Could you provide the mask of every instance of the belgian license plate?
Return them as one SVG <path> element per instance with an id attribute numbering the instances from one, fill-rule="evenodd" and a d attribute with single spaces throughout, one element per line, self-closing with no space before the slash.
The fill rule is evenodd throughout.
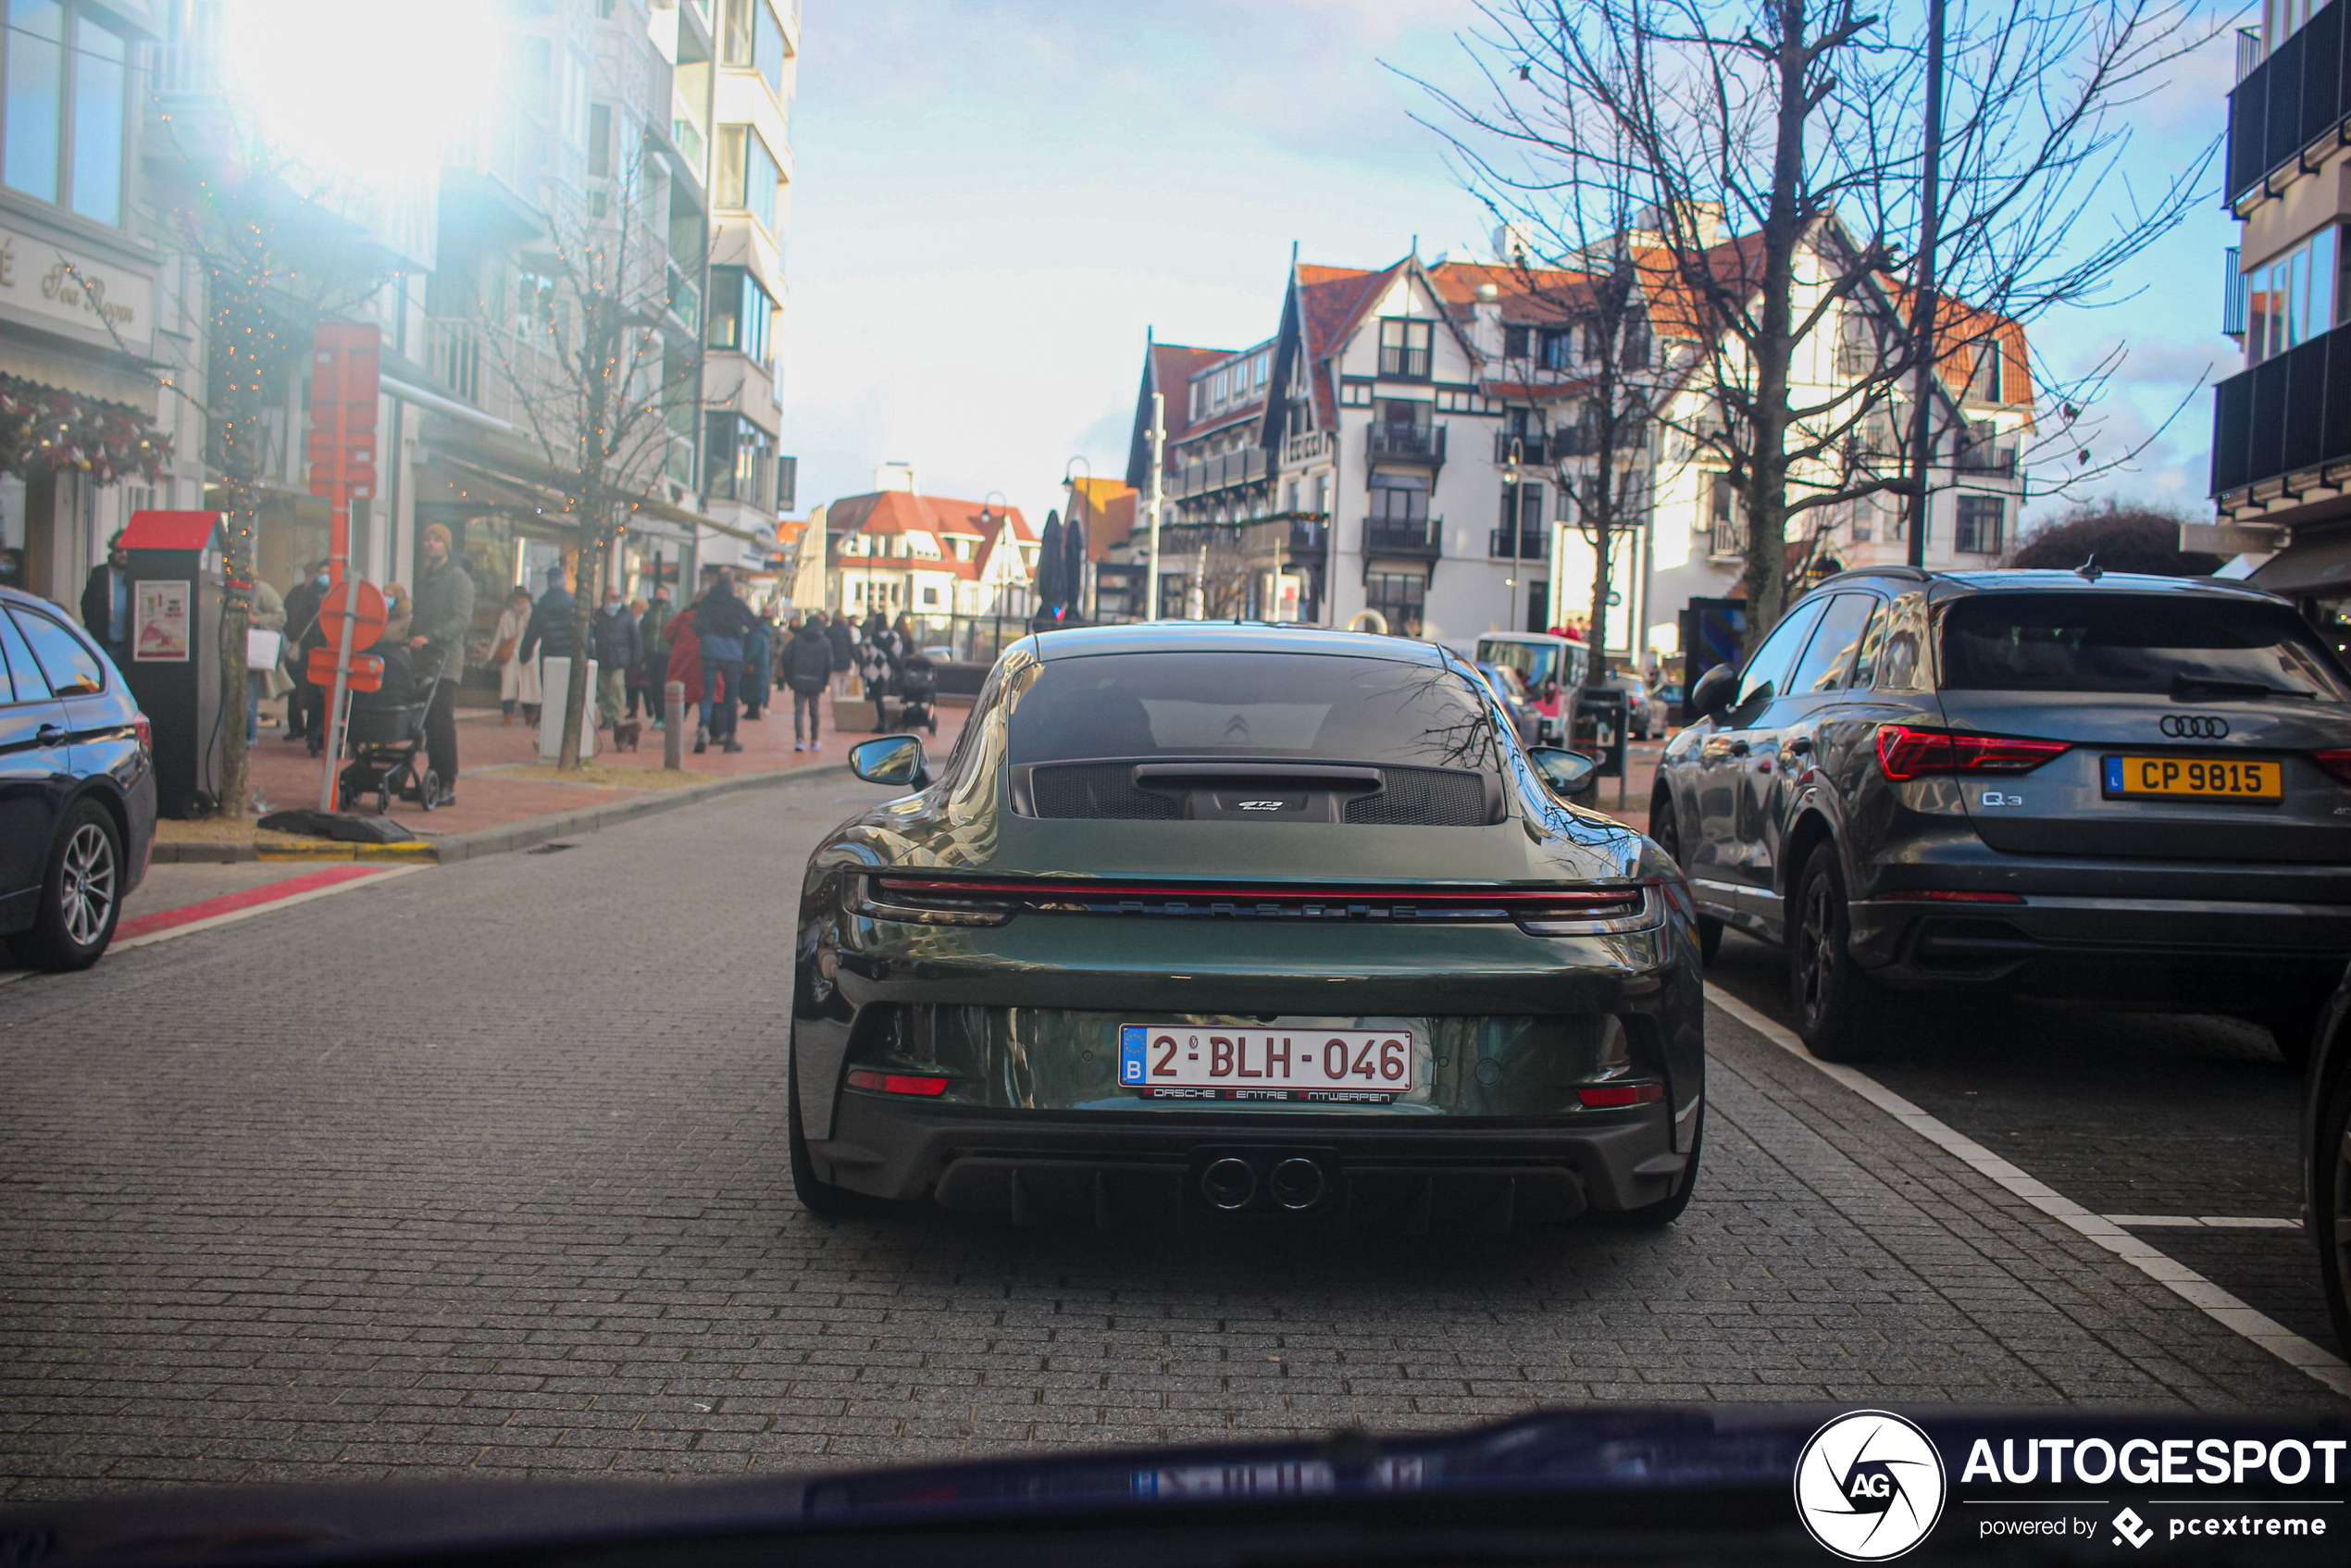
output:
<path id="1" fill-rule="evenodd" d="M 1256 1028 L 1126 1024 L 1120 1027 L 1120 1085 L 1160 1099 L 1353 1103 L 1388 1103 L 1414 1089 L 1414 1039 L 1410 1029 Z"/>
<path id="2" fill-rule="evenodd" d="M 2103 758 L 2105 795 L 2278 801 L 2283 799 L 2283 765 L 2279 761 L 2125 755 L 2109 755 Z"/>

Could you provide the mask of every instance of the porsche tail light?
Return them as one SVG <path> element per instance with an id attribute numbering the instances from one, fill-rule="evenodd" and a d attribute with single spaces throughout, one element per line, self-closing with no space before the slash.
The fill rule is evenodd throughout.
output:
<path id="1" fill-rule="evenodd" d="M 1949 890 L 1898 890 L 1879 894 L 1879 898 L 1885 901 L 2020 904 L 2027 902 L 2020 894 L 2000 891 Z"/>
<path id="2" fill-rule="evenodd" d="M 885 1093 L 920 1097 L 939 1097 L 946 1091 L 951 1080 L 945 1076 L 899 1074 L 869 1069 L 853 1069 L 846 1075 L 847 1087 Z"/>
<path id="3" fill-rule="evenodd" d="M 2313 753 L 2313 760 L 2328 773 L 2341 782 L 2351 784 L 2351 749 L 2335 749 Z"/>
<path id="4" fill-rule="evenodd" d="M 1957 774 L 2022 774 L 2033 770 L 2070 749 L 2069 742 L 2020 738 L 1990 736 L 1889 724 L 1879 727 L 1877 750 L 1882 771 L 1888 781 L 1904 781 L 1928 775 Z"/>

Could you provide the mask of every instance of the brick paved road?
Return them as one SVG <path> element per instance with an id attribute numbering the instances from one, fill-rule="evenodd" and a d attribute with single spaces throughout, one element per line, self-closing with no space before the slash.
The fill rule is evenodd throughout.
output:
<path id="1" fill-rule="evenodd" d="M 1262 1244 L 989 1231 L 938 1216 L 821 1226 L 796 1211 L 784 1175 L 780 1028 L 787 903 L 809 840 L 866 792 L 830 783 L 741 795 L 582 840 L 573 851 L 470 861 L 127 954 L 85 976 L 19 981 L 0 1004 L 0 1495 L 22 1499 L 171 1480 L 349 1477 L 435 1470 L 706 1474 L 1072 1442 L 1442 1425 L 1586 1400 L 2105 1400 L 2316 1405 L 2327 1393 L 1717 1014 L 1715 1098 L 1703 1187 L 1685 1223 L 1654 1238 L 1585 1232 L 1467 1242 Z"/>

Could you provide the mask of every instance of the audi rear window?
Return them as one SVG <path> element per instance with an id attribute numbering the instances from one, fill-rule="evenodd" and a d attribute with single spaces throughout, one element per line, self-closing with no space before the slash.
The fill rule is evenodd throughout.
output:
<path id="1" fill-rule="evenodd" d="M 1947 690 L 2124 693 L 2206 700 L 2270 698 L 2351 702 L 2351 691 L 2332 656 L 2303 621 L 2285 605 L 2156 593 L 1989 593 L 1959 600 L 1945 614 L 1942 686 Z"/>
<path id="2" fill-rule="evenodd" d="M 1126 653 L 1048 661 L 1015 703 L 1009 722 L 1010 760 L 1016 764 L 1116 758 L 1297 758 L 1415 765 L 1492 768 L 1495 740 L 1486 707 L 1461 675 L 1443 667 L 1381 659 L 1234 652 Z"/>

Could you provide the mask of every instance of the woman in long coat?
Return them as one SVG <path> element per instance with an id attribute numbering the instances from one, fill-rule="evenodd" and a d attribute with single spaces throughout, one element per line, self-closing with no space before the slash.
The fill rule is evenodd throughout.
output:
<path id="1" fill-rule="evenodd" d="M 513 590 L 495 627 L 492 644 L 493 659 L 500 670 L 502 725 L 512 725 L 518 705 L 523 711 L 526 723 L 536 724 L 542 700 L 540 674 L 536 661 L 526 663 L 518 658 L 519 643 L 530 618 L 532 601 L 527 589 L 518 586 Z"/>
<path id="2" fill-rule="evenodd" d="M 741 698 L 745 718 L 758 720 L 763 708 L 770 702 L 773 675 L 774 643 L 772 623 L 764 610 L 754 616 L 753 626 L 744 637 L 744 656 Z"/>

